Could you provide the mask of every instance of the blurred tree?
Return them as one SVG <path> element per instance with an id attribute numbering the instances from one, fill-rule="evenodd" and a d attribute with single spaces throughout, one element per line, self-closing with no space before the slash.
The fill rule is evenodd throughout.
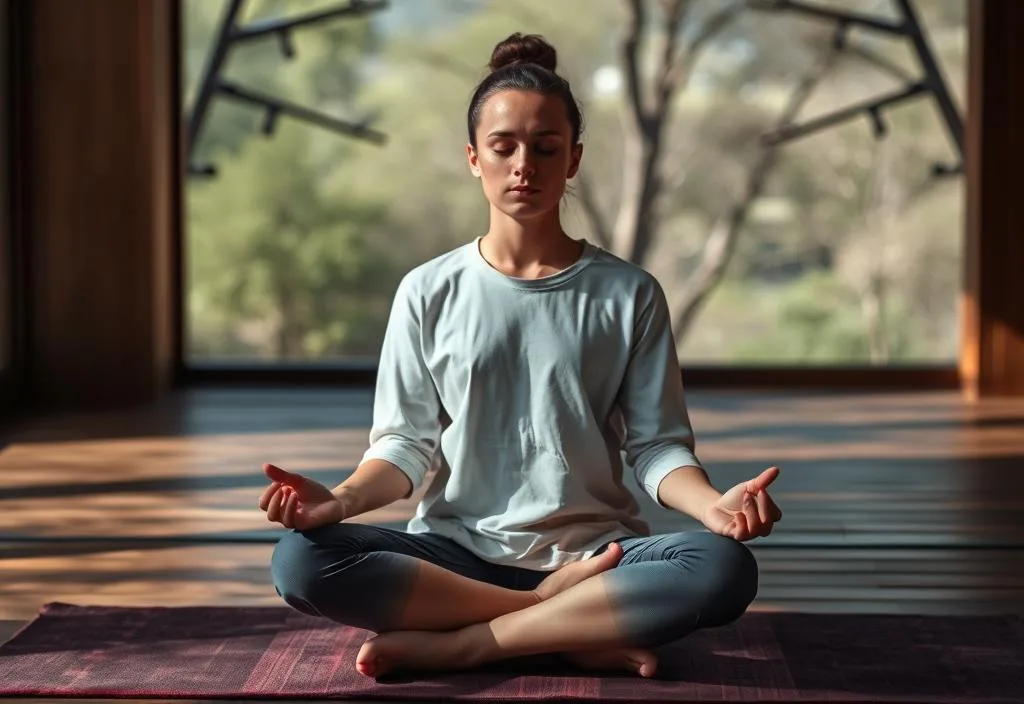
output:
<path id="1" fill-rule="evenodd" d="M 195 232 L 190 244 L 191 292 L 197 313 L 215 309 L 223 322 L 233 323 L 250 354 L 277 359 L 332 357 L 343 354 L 373 356 L 381 336 L 394 263 L 372 242 L 386 204 L 348 198 L 340 182 L 331 187 L 320 177 L 310 129 L 289 123 L 271 140 L 249 140 L 235 158 L 222 160 L 222 177 L 193 184 L 190 203 Z M 216 337 L 204 346 L 200 338 L 193 350 L 198 355 L 217 355 Z"/>
<path id="2" fill-rule="evenodd" d="M 216 105 L 202 148 L 224 171 L 218 182 L 192 183 L 193 329 L 205 355 L 375 355 L 391 292 L 404 270 L 484 232 L 487 204 L 464 162 L 466 104 L 494 45 L 513 31 L 542 33 L 559 48 L 559 71 L 570 79 L 587 117 L 583 168 L 565 200 L 566 228 L 644 266 L 660 279 L 673 303 L 681 357 L 705 360 L 849 362 L 948 359 L 955 353 L 957 267 L 959 259 L 959 179 L 924 181 L 931 163 L 950 160 L 951 148 L 932 106 L 912 103 L 892 112 L 891 144 L 878 145 L 867 121 L 852 122 L 768 151 L 760 137 L 783 119 L 808 119 L 900 85 L 893 68 L 912 76 L 919 69 L 901 44 L 861 32 L 838 58 L 831 51 L 832 27 L 787 14 L 738 12 L 741 0 L 644 3 L 640 0 L 520 0 L 437 0 L 439 12 L 427 12 L 420 0 L 392 0 L 392 9 L 366 23 L 339 22 L 336 38 L 317 30 L 295 35 L 299 58 L 286 64 L 273 41 L 244 48 L 229 66 L 243 80 L 344 115 L 375 113 L 390 142 L 383 148 L 360 144 L 308 126 L 291 124 L 298 133 L 265 141 L 258 131 L 261 114 L 223 102 Z M 956 0 L 917 0 L 954 87 L 963 90 L 964 32 Z M 644 113 L 633 99 L 626 52 L 635 6 L 641 9 L 634 63 Z M 812 0 L 824 5 L 884 15 L 888 1 Z M 292 262 L 283 268 L 286 295 L 272 296 L 269 271 L 274 260 Z M 273 247 L 273 217 L 289 235 Z M 334 303 L 316 309 L 311 300 L 321 295 Z M 306 4 L 266 4 L 288 12 Z M 188 3 L 214 17 L 205 0 Z M 319 272 L 303 268 L 334 259 Z"/>
<path id="3" fill-rule="evenodd" d="M 629 12 L 620 50 L 627 108 L 624 129 L 623 177 L 613 226 L 599 207 L 585 171 L 581 174 L 583 204 L 597 238 L 622 257 L 648 268 L 664 214 L 658 203 L 682 184 L 674 172 L 666 173 L 671 153 L 665 142 L 679 94 L 687 88 L 700 57 L 751 4 L 743 1 L 701 6 L 691 0 L 665 0 L 655 21 L 648 16 L 652 4 L 641 0 L 625 0 Z M 673 328 L 681 343 L 709 295 L 722 280 L 753 206 L 762 196 L 779 159 L 779 147 L 770 142 L 753 147 L 754 154 L 743 170 L 739 192 L 719 208 L 702 247 L 689 257 L 697 260 L 672 296 Z M 793 31 L 792 20 L 789 47 L 774 58 L 763 43 L 748 53 L 754 60 L 744 62 L 750 70 L 736 73 L 747 85 L 755 76 L 764 81 L 773 71 L 797 61 L 805 65 L 801 76 L 785 99 L 773 131 L 780 131 L 795 121 L 817 87 L 842 57 L 832 37 L 811 31 Z M 871 361 L 888 361 L 889 352 L 880 322 L 885 294 L 879 276 L 859 286 L 862 309 L 871 332 Z M 874 211 L 867 216 L 877 231 L 879 219 L 889 222 L 906 202 L 894 193 L 903 181 L 889 178 L 875 187 Z M 757 121 L 742 120 L 725 123 L 737 128 L 730 150 L 736 152 L 736 142 L 750 146 L 766 131 L 764 126 L 752 133 L 750 129 Z M 699 149 L 688 139 L 687 156 L 675 162 L 692 166 Z M 757 41 L 759 32 L 745 26 L 745 41 Z M 653 37 L 656 49 L 644 51 L 644 42 Z M 875 57 L 860 47 L 858 58 Z M 873 164 L 876 175 L 885 171 L 885 165 Z M 699 131 L 702 139 L 717 130 Z"/>
<path id="4" fill-rule="evenodd" d="M 258 357 L 280 360 L 348 356 L 372 356 L 376 353 L 394 280 L 401 273 L 377 242 L 387 204 L 379 200 L 349 195 L 360 174 L 350 167 L 361 150 L 377 150 L 284 118 L 270 138 L 259 133 L 262 111 L 220 99 L 214 102 L 199 143 L 200 160 L 212 160 L 219 170 L 215 179 L 191 178 L 188 185 L 190 356 L 199 358 Z M 361 59 L 375 42 L 368 20 L 347 20 L 315 29 L 296 30 L 297 57 L 287 63 L 273 37 L 234 48 L 225 76 L 272 94 L 339 114 L 352 110 L 361 82 Z M 190 0 L 185 7 L 189 45 L 186 49 L 186 90 L 192 92 L 203 60 L 196 46 L 208 48 L 224 4 Z M 319 8 L 306 0 L 263 0 L 249 4 L 244 22 Z"/>

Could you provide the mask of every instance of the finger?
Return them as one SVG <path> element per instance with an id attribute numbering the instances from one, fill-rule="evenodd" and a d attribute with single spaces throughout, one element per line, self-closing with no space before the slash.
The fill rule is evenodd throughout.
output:
<path id="1" fill-rule="evenodd" d="M 779 476 L 780 468 L 773 466 L 766 469 L 757 477 L 747 482 L 746 489 L 754 494 L 767 488 Z"/>
<path id="2" fill-rule="evenodd" d="M 762 524 L 760 535 L 762 537 L 766 537 L 771 534 L 778 510 L 766 492 L 761 492 L 755 497 L 758 512 L 758 516 Z"/>
<path id="3" fill-rule="evenodd" d="M 282 488 L 281 493 L 279 516 L 279 521 L 283 526 L 287 522 L 287 509 L 291 492 L 287 486 Z"/>
<path id="4" fill-rule="evenodd" d="M 774 517 L 773 513 L 770 509 L 769 504 L 770 500 L 766 492 L 761 491 L 755 495 L 755 503 L 759 519 L 762 524 L 770 524 L 774 521 Z"/>
<path id="5" fill-rule="evenodd" d="M 742 512 L 746 519 L 749 533 L 751 537 L 759 535 L 763 527 L 762 523 L 758 516 L 758 512 L 756 504 L 752 496 L 748 493 L 744 499 Z"/>
<path id="6" fill-rule="evenodd" d="M 287 471 L 275 465 L 267 463 L 263 467 L 265 475 L 272 481 L 297 488 L 303 479 L 300 475 Z"/>
<path id="7" fill-rule="evenodd" d="M 288 528 L 295 528 L 295 519 L 298 503 L 298 494 L 291 491 L 285 500 L 282 513 L 282 524 Z"/>
<path id="8" fill-rule="evenodd" d="M 259 503 L 259 509 L 266 511 L 269 505 L 271 499 L 276 491 L 278 491 L 281 485 L 276 482 L 273 482 L 265 489 L 260 498 Z"/>
<path id="9" fill-rule="evenodd" d="M 781 521 L 783 515 L 781 510 L 769 495 L 765 492 L 769 514 L 772 518 L 773 522 Z"/>
<path id="10" fill-rule="evenodd" d="M 733 527 L 730 533 L 733 538 L 740 541 L 747 540 L 750 536 L 749 528 L 746 516 L 743 512 L 737 512 L 733 517 Z"/>
<path id="11" fill-rule="evenodd" d="M 268 506 L 267 515 L 268 520 L 274 522 L 280 522 L 281 516 L 281 509 L 283 497 L 283 491 L 278 491 L 272 497 Z"/>

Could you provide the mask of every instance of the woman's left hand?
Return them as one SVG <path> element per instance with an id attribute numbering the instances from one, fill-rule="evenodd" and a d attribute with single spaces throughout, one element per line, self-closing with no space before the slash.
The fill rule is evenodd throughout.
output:
<path id="1" fill-rule="evenodd" d="M 703 522 L 712 532 L 743 541 L 769 535 L 775 522 L 781 520 L 783 514 L 765 490 L 778 477 L 780 469 L 771 466 L 755 478 L 737 485 L 729 490 L 707 509 Z"/>

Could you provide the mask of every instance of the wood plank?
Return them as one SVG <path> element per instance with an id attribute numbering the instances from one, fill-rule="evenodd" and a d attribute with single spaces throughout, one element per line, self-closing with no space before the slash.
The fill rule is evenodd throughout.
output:
<path id="1" fill-rule="evenodd" d="M 191 392 L 133 411 L 49 414 L 24 421 L 9 435 L 10 444 L 0 450 L 0 532 L 11 539 L 0 543 L 0 617 L 30 618 L 46 600 L 120 604 L 194 603 L 277 604 L 267 567 L 274 540 L 284 531 L 273 529 L 255 504 L 265 482 L 258 468 L 263 461 L 276 461 L 330 484 L 342 480 L 365 448 L 372 403 L 370 391 L 210 389 Z M 748 478 L 770 460 L 784 467 L 773 492 L 786 514 L 771 537 L 752 542 L 761 566 L 761 592 L 754 607 L 819 610 L 959 613 L 1004 612 L 1024 605 L 1021 547 L 1024 543 L 1024 400 L 992 399 L 969 405 L 956 393 L 828 394 L 705 392 L 689 396 L 700 453 L 719 487 Z M 697 527 L 691 520 L 653 505 L 630 480 L 648 521 L 657 532 Z M 413 509 L 415 497 L 358 520 L 401 527 Z"/>
<path id="2" fill-rule="evenodd" d="M 971 397 L 1009 395 L 1024 396 L 1024 279 L 1018 273 L 1024 258 L 1024 217 L 1020 205 L 1024 191 L 1016 170 L 1024 159 L 1024 142 L 1019 137 L 1020 124 L 1024 124 L 1024 82 L 1017 67 L 1024 64 L 1024 47 L 1019 38 L 1024 25 L 1024 4 L 1016 0 L 973 0 L 968 3 L 968 65 L 965 149 L 966 203 L 965 287 L 961 299 L 962 314 L 960 371 L 966 390 Z"/>
<path id="3" fill-rule="evenodd" d="M 17 293 L 27 302 L 32 363 L 26 374 L 30 397 L 35 404 L 102 404 L 145 401 L 170 387 L 173 366 L 173 319 L 176 297 L 172 277 L 181 184 L 178 124 L 177 46 L 171 30 L 176 26 L 176 3 L 159 0 L 105 0 L 94 2 L 35 1 L 20 4 L 19 26 L 11 28 L 19 35 L 18 80 L 28 87 L 15 119 L 14 160 L 21 165 L 19 195 L 28 254 L 26 287 Z"/>
<path id="4" fill-rule="evenodd" d="M 271 584 L 269 562 L 275 536 L 254 504 L 262 483 L 259 463 L 273 459 L 331 483 L 355 464 L 366 442 L 372 395 L 366 392 L 207 390 L 128 412 L 47 415 L 23 422 L 0 452 L 0 530 L 23 537 L 0 544 L 0 641 L 51 601 L 128 606 L 223 605 L 282 605 Z M 787 515 L 771 537 L 750 543 L 760 565 L 760 587 L 752 611 L 787 610 L 808 612 L 970 615 L 1024 613 L 1024 514 L 1019 510 L 1024 502 L 1024 401 L 989 400 L 970 406 L 955 394 L 815 395 L 716 393 L 690 395 L 701 454 L 717 483 L 742 480 L 771 458 L 784 466 L 775 494 Z M 640 498 L 645 515 L 657 529 L 678 530 L 693 524 Z M 413 506 L 410 500 L 367 518 L 372 522 L 403 521 Z M 1018 547 L 984 547 L 997 538 Z M 95 535 L 109 535 L 113 540 L 97 544 Z"/>
<path id="5" fill-rule="evenodd" d="M 707 393 L 691 395 L 691 413 L 698 436 L 698 451 L 716 484 L 723 488 L 748 478 L 768 464 L 778 464 L 784 470 L 771 491 L 786 513 L 771 539 L 775 545 L 820 544 L 1014 545 L 1024 543 L 1020 506 L 1024 505 L 1024 402 L 991 401 L 969 406 L 955 393 L 856 395 Z M 265 483 L 259 466 L 269 460 L 305 473 L 331 486 L 343 480 L 359 461 L 367 441 L 372 399 L 370 392 L 209 390 L 188 393 L 145 411 L 50 415 L 22 424 L 0 456 L 0 537 L 200 539 L 214 533 L 226 540 L 273 540 L 275 535 L 255 505 Z M 626 478 L 655 532 L 694 528 L 692 520 L 657 507 L 640 491 L 631 475 Z M 410 516 L 418 496 L 361 518 L 368 522 L 402 523 Z"/>
<path id="6" fill-rule="evenodd" d="M 11 260 L 12 244 L 10 206 L 9 157 L 9 108 L 0 110 L 0 177 L 0 415 L 6 411 L 10 401 L 12 379 L 13 333 L 13 264 Z M 0 105 L 8 106 L 12 104 L 9 57 L 11 53 L 8 17 L 10 12 L 9 0 L 0 0 Z"/>

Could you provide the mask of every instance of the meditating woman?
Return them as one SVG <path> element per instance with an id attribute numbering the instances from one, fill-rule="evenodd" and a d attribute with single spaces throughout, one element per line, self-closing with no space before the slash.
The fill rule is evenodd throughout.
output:
<path id="1" fill-rule="evenodd" d="M 491 206 L 487 233 L 408 272 L 397 290 L 382 348 L 369 449 L 352 475 L 334 489 L 273 465 L 264 466 L 270 483 L 258 503 L 270 520 L 292 529 L 275 548 L 271 568 L 276 589 L 287 604 L 302 612 L 375 632 L 355 659 L 358 672 L 375 677 L 396 669 L 464 669 L 498 659 L 559 652 L 584 667 L 628 669 L 648 678 L 656 673 L 656 658 L 649 648 L 739 618 L 757 594 L 758 565 L 743 541 L 768 534 L 782 515 L 765 489 L 779 474 L 774 466 L 723 493 L 714 489 L 696 457 L 664 291 L 651 274 L 563 231 L 558 210 L 567 183 L 582 160 L 581 115 L 568 83 L 556 73 L 556 51 L 539 36 L 515 34 L 498 44 L 468 108 L 468 164 Z M 700 520 L 705 529 L 652 536 L 623 480 L 622 451 L 640 484 L 654 502 Z M 405 532 L 344 521 L 416 493 L 428 476 L 432 478 Z"/>

